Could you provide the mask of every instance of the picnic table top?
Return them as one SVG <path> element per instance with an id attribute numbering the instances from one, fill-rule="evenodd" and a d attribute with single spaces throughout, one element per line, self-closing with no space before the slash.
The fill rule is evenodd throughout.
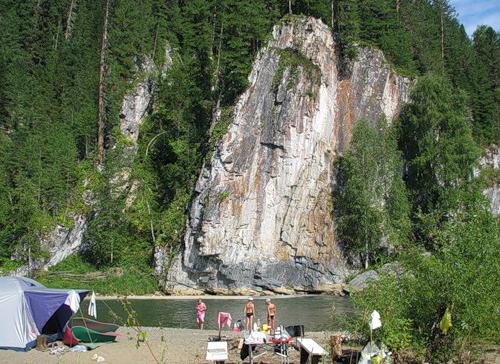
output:
<path id="1" fill-rule="evenodd" d="M 218 341 L 214 342 L 208 342 L 207 350 L 222 349 L 226 349 L 227 351 L 227 342 L 225 341 Z"/>

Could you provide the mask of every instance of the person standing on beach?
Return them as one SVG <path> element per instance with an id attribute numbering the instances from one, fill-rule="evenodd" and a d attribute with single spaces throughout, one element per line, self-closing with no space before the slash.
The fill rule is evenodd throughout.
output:
<path id="1" fill-rule="evenodd" d="M 276 309 L 276 305 L 270 301 L 272 300 L 268 298 L 267 300 L 266 298 L 267 310 L 268 326 L 269 326 L 274 329 L 275 327 L 275 321 Z"/>
<path id="2" fill-rule="evenodd" d="M 251 332 L 252 331 L 253 321 L 255 314 L 255 306 L 253 302 L 253 298 L 249 297 L 244 307 L 244 312 L 246 319 L 246 327 L 249 332 Z"/>
<path id="3" fill-rule="evenodd" d="M 207 308 L 205 304 L 202 300 L 203 299 L 198 299 L 196 307 L 196 319 L 200 330 L 203 330 L 204 327 L 205 315 Z"/>

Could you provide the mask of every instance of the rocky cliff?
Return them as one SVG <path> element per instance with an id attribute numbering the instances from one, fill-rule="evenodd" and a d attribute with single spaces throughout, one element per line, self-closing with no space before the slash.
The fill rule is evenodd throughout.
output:
<path id="1" fill-rule="evenodd" d="M 194 199 L 190 208 L 183 249 L 171 266 L 165 284 L 166 290 L 172 293 L 195 293 L 201 291 L 239 294 L 255 292 L 271 293 L 299 291 L 318 292 L 334 290 L 349 272 L 340 247 L 335 238 L 332 193 L 335 177 L 334 158 L 348 146 L 354 122 L 363 117 L 374 122 L 385 116 L 389 122 L 397 115 L 401 104 L 409 98 L 409 81 L 396 75 L 391 69 L 380 51 L 366 48 L 360 48 L 358 59 L 345 71 L 341 72 L 338 52 L 330 29 L 318 19 L 297 18 L 275 27 L 267 47 L 259 53 L 249 77 L 249 87 L 237 102 L 229 129 L 220 142 L 211 160 L 204 167 L 197 182 Z"/>
<path id="2" fill-rule="evenodd" d="M 130 180 L 130 173 L 138 148 L 139 132 L 152 103 L 154 91 L 160 77 L 172 66 L 172 49 L 167 42 L 165 49 L 165 60 L 162 67 L 158 67 L 150 57 L 146 57 L 142 60 L 137 59 L 137 79 L 132 81 L 136 86 L 126 94 L 123 99 L 120 115 L 120 132 L 127 142 L 120 151 L 120 167 L 118 171 L 111 180 L 117 194 L 126 191 L 127 196 L 125 204 L 127 208 L 131 206 L 135 199 L 136 195 L 136 191 L 139 186 L 139 181 L 135 180 Z"/>
<path id="3" fill-rule="evenodd" d="M 490 172 L 491 177 L 487 188 L 482 193 L 490 200 L 492 214 L 500 217 L 500 188 L 498 185 L 498 178 L 500 167 L 500 147 L 495 144 L 491 144 L 485 151 L 483 155 L 479 160 L 478 167 L 474 172 L 475 176 L 477 176 L 483 171 Z"/>

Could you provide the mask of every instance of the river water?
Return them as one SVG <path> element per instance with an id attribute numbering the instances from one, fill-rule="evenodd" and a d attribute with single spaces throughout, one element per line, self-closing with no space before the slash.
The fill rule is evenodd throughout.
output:
<path id="1" fill-rule="evenodd" d="M 352 306 L 348 298 L 325 295 L 305 295 L 303 296 L 276 296 L 270 297 L 277 306 L 276 324 L 281 325 L 304 325 L 306 331 L 312 331 L 333 330 L 338 328 L 335 317 L 340 314 L 352 312 Z M 196 299 L 129 299 L 131 306 L 136 312 L 138 320 L 141 326 L 158 326 L 176 328 L 197 328 L 195 311 Z M 232 298 L 228 299 L 218 298 L 205 298 L 204 301 L 207 306 L 207 312 L 205 322 L 205 329 L 216 329 L 216 317 L 219 311 L 231 313 L 233 320 L 243 319 L 243 309 L 246 298 L 236 299 Z M 115 322 L 122 325 L 126 323 L 127 317 L 120 300 L 97 300 L 98 321 Z M 265 324 L 266 312 L 265 297 L 254 299 L 256 310 L 256 319 Z M 81 309 L 86 313 L 89 300 L 85 300 Z"/>

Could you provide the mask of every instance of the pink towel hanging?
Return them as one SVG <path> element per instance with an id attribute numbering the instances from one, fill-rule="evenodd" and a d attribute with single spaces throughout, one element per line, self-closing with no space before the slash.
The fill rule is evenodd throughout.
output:
<path id="1" fill-rule="evenodd" d="M 230 313 L 223 312 L 219 312 L 218 314 L 217 321 L 218 328 L 219 330 L 225 325 L 227 325 L 229 327 L 230 327 L 232 322 L 232 318 Z"/>

